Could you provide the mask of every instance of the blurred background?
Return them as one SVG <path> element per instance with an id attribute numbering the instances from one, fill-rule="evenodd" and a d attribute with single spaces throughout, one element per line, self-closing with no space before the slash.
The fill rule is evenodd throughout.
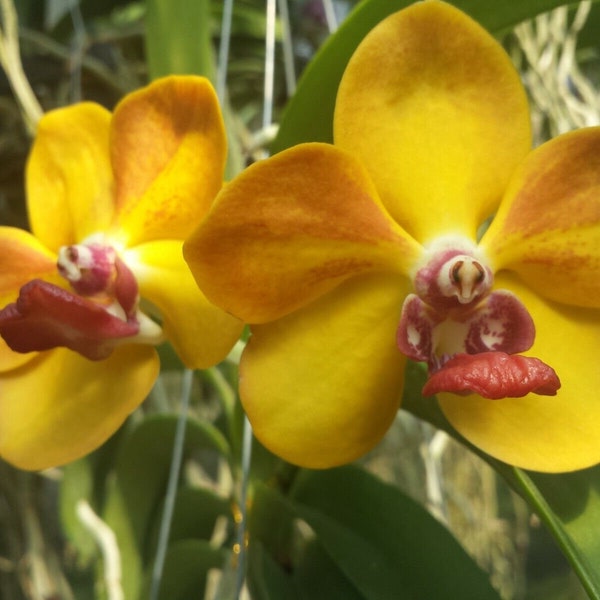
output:
<path id="1" fill-rule="evenodd" d="M 123 95 L 170 71 L 199 71 L 217 81 L 224 33 L 229 40 L 225 83 L 227 120 L 231 146 L 230 175 L 263 155 L 277 131 L 277 123 L 306 65 L 357 3 L 350 0 L 285 0 L 277 4 L 274 59 L 266 61 L 265 38 L 269 17 L 264 0 L 237 0 L 231 4 L 231 27 L 225 34 L 222 25 L 227 3 L 220 0 L 190 2 L 102 0 L 1 0 L 3 65 L 8 72 L 15 59 L 9 50 L 17 42 L 25 75 L 43 111 L 83 100 L 92 100 L 112 109 Z M 403 490 L 447 526 L 479 565 L 488 572 L 503 598 L 522 600 L 575 600 L 587 597 L 556 544 L 527 506 L 485 462 L 439 431 L 403 412 L 381 445 L 361 462 L 373 473 Z M 181 367 L 167 349 L 163 349 L 163 373 L 150 399 L 115 438 L 86 461 L 40 474 L 23 473 L 0 461 L 0 600 L 36 600 L 114 598 L 103 574 L 107 559 L 97 547 L 98 531 L 76 507 L 77 500 L 85 496 L 98 513 L 106 505 L 119 440 L 148 416 L 166 415 L 159 437 L 137 440 L 135 450 L 144 453 L 150 445 L 168 468 L 181 383 Z M 501 39 L 521 74 L 530 96 L 536 143 L 570 129 L 600 123 L 600 5 L 584 2 L 550 12 L 504 33 Z M 27 228 L 24 188 L 24 169 L 33 134 L 29 116 L 13 93 L 14 77 L 0 70 L 0 224 Z M 198 500 L 203 508 L 215 501 L 202 533 L 212 544 L 228 546 L 235 544 L 236 486 L 240 483 L 215 453 L 202 450 L 187 455 L 182 477 L 191 488 L 211 490 Z M 235 366 L 226 364 L 195 376 L 191 418 L 218 425 L 222 417 L 223 395 L 234 396 Z M 208 566 L 202 580 L 207 598 L 228 597 L 222 582 L 223 569 Z M 265 68 L 273 70 L 273 93 L 265 120 Z M 200 38 L 210 45 L 195 56 L 184 52 Z M 257 470 L 271 459 L 257 449 Z M 160 515 L 155 506 L 152 518 L 154 539 Z M 185 529 L 188 522 L 182 516 L 173 526 Z"/>

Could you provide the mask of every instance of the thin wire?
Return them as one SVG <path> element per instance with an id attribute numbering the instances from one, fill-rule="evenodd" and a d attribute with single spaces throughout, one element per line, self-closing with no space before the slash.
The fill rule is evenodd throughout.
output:
<path id="1" fill-rule="evenodd" d="M 235 599 L 239 599 L 244 585 L 246 570 L 246 535 L 247 513 L 247 495 L 252 449 L 252 426 L 245 415 L 243 431 L 241 464 L 242 478 L 240 485 L 240 518 L 236 538 L 238 553 L 238 562 L 236 572 Z M 266 9 L 265 56 L 264 96 L 263 113 L 263 129 L 265 130 L 272 124 L 275 60 L 276 0 L 267 0 Z"/>
<path id="2" fill-rule="evenodd" d="M 241 462 L 242 476 L 240 494 L 240 520 L 238 526 L 236 538 L 237 548 L 239 549 L 238 558 L 238 562 L 236 571 L 235 600 L 239 599 L 244 584 L 246 571 L 246 539 L 247 517 L 247 495 L 252 449 L 252 427 L 246 415 L 244 421 L 242 444 L 242 453 Z"/>
<path id="3" fill-rule="evenodd" d="M 155 561 L 153 567 L 149 600 L 157 600 L 165 561 L 178 483 L 182 460 L 185 437 L 185 429 L 191 394 L 193 378 L 193 370 L 185 368 L 182 378 L 181 401 L 180 413 L 177 421 L 169 476 L 165 498 L 165 503 L 161 521 Z"/>
<path id="4" fill-rule="evenodd" d="M 231 28 L 233 8 L 233 0 L 224 0 L 221 27 L 221 34 L 218 57 L 217 74 L 216 90 L 219 101 L 223 105 L 225 99 L 229 52 L 231 33 Z"/>
<path id="5" fill-rule="evenodd" d="M 333 33 L 337 30 L 338 26 L 337 18 L 335 12 L 334 6 L 332 0 L 322 0 L 327 24 L 330 33 Z"/>
<path id="6" fill-rule="evenodd" d="M 272 123 L 274 96 L 275 47 L 276 19 L 276 4 L 275 0 L 267 0 L 266 9 L 265 57 L 264 93 L 263 116 L 263 129 L 266 130 Z"/>
<path id="7" fill-rule="evenodd" d="M 296 88 L 296 78 L 291 30 L 288 6 L 288 0 L 279 0 L 279 6 L 280 18 L 282 26 L 282 45 L 286 86 L 288 97 L 292 96 Z"/>

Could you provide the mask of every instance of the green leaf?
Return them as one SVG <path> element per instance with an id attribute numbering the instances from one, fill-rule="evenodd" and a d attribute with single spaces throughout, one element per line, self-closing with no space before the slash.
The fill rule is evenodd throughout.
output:
<path id="1" fill-rule="evenodd" d="M 295 571 L 293 580 L 300 600 L 364 600 L 365 596 L 359 593 L 326 551 L 320 541 L 316 538 L 309 541 L 306 545 L 302 558 Z"/>
<path id="2" fill-rule="evenodd" d="M 289 569 L 292 565 L 294 560 L 292 556 L 294 532 L 293 522 L 295 514 L 284 496 L 259 480 L 255 486 L 248 521 L 248 528 L 250 536 L 249 557 L 250 564 L 255 547 L 255 542 L 259 541 L 268 551 L 271 556 L 276 558 L 278 564 L 282 565 Z M 252 569 L 249 569 L 249 576 L 252 580 Z M 256 564 L 262 564 L 262 559 Z"/>
<path id="3" fill-rule="evenodd" d="M 159 517 L 171 462 L 171 455 L 178 416 L 171 414 L 160 414 L 147 417 L 133 429 L 123 441 L 117 457 L 115 471 L 107 496 L 103 518 L 116 534 L 123 561 L 127 566 L 123 573 L 123 587 L 126 598 L 137 598 L 145 565 L 153 560 L 154 546 L 150 543 L 153 520 Z M 205 449 L 213 451 L 229 460 L 229 447 L 221 433 L 210 424 L 190 417 L 187 422 L 185 438 L 185 455 Z"/>
<path id="4" fill-rule="evenodd" d="M 288 497 L 262 483 L 256 484 L 249 521 L 250 539 L 248 581 L 257 598 L 279 598 L 276 591 L 286 586 L 295 590 L 294 597 L 310 599 L 379 600 L 398 599 L 499 600 L 498 596 L 489 583 L 487 575 L 472 560 L 449 532 L 418 504 L 394 487 L 384 483 L 358 467 L 349 466 L 325 471 L 298 471 Z M 310 527 L 299 525 L 299 519 Z"/>
<path id="5" fill-rule="evenodd" d="M 84 500 L 92 503 L 94 481 L 93 465 L 89 456 L 66 465 L 63 469 L 63 476 L 61 481 L 59 502 L 62 528 L 77 552 L 77 560 L 82 567 L 89 566 L 97 556 L 98 550 L 96 542 L 88 530 L 77 516 L 77 505 L 79 501 Z"/>
<path id="6" fill-rule="evenodd" d="M 171 74 L 194 74 L 203 75 L 214 81 L 215 67 L 211 37 L 211 21 L 210 0 L 158 0 L 146 0 L 145 36 L 147 61 L 150 74 L 153 79 Z"/>
<path id="7" fill-rule="evenodd" d="M 182 540 L 169 546 L 165 559 L 159 594 L 159 600 L 188 600 L 192 598 L 203 598 L 206 585 L 208 570 L 215 568 L 220 568 L 223 564 L 227 557 L 226 552 L 221 549 L 211 546 L 208 542 L 201 540 Z M 147 576 L 143 593 L 139 596 L 140 600 L 148 598 L 151 581 L 151 570 Z"/>
<path id="8" fill-rule="evenodd" d="M 210 540 L 213 534 L 218 517 L 223 516 L 231 517 L 231 499 L 221 496 L 207 488 L 200 488 L 184 487 L 179 490 L 175 503 L 169 539 L 174 540 L 189 538 L 196 538 Z"/>
<path id="9" fill-rule="evenodd" d="M 248 572 L 247 576 L 248 586 L 253 600 L 299 600 L 293 588 L 291 577 L 278 562 L 274 560 L 261 541 L 257 539 L 252 540 L 248 556 Z"/>
<path id="10" fill-rule="evenodd" d="M 317 539 L 310 540 L 306 545 L 292 573 L 287 570 L 271 556 L 264 543 L 254 538 L 251 542 L 251 551 L 248 557 L 248 585 L 254 600 L 364 600 L 364 598 L 349 581 L 325 551 Z"/>
<path id="11" fill-rule="evenodd" d="M 411 4 L 414 0 L 365 0 L 356 7 L 339 29 L 323 46 L 304 72 L 296 92 L 283 113 L 278 134 L 271 147 L 272 154 L 299 143 L 312 141 L 333 142 L 332 126 L 336 92 L 345 67 L 355 49 L 362 39 L 377 23 L 390 14 Z M 495 35 L 501 34 L 519 22 L 566 3 L 561 0 L 475 0 L 455 0 L 451 3 L 465 11 Z"/>
<path id="12" fill-rule="evenodd" d="M 515 487 L 534 509 L 544 522 L 571 563 L 583 586 L 591 598 L 600 599 L 600 538 L 598 531 L 600 524 L 600 466 L 576 472 L 556 475 L 527 472 L 514 468 Z"/>
<path id="13" fill-rule="evenodd" d="M 422 507 L 395 487 L 385 483 L 360 468 L 349 466 L 325 471 L 301 471 L 290 493 L 291 504 L 297 515 L 308 523 L 329 555 L 353 585 L 369 600 L 388 600 L 392 598 L 451 600 L 483 600 L 500 598 L 489 583 L 487 575 L 477 566 L 451 534 Z"/>
<path id="14" fill-rule="evenodd" d="M 596 533 L 600 525 L 600 466 L 572 473 L 550 474 L 528 472 L 495 460 L 468 442 L 454 430 L 443 414 L 435 398 L 422 398 L 420 393 L 426 378 L 424 368 L 409 361 L 402 406 L 416 416 L 447 432 L 485 460 L 501 475 L 514 490 L 524 498 L 544 523 L 552 534 L 576 573 L 591 599 L 600 600 L 600 538 Z"/>

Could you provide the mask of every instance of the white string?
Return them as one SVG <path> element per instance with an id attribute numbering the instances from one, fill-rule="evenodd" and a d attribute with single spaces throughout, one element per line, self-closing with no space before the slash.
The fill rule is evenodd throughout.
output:
<path id="1" fill-rule="evenodd" d="M 337 18 L 335 12 L 334 6 L 332 0 L 322 0 L 327 24 L 330 33 L 333 33 L 337 30 L 338 26 Z"/>
<path id="2" fill-rule="evenodd" d="M 264 90 L 263 119 L 262 123 L 264 131 L 272 124 L 272 120 L 274 97 L 275 48 L 276 18 L 276 4 L 275 0 L 267 0 L 266 9 L 265 59 Z"/>
<path id="3" fill-rule="evenodd" d="M 160 527 L 156 555 L 152 573 L 149 600 L 157 600 L 165 561 L 178 483 L 182 460 L 185 437 L 185 430 L 193 380 L 193 370 L 185 368 L 182 378 L 181 405 L 175 433 L 172 456 L 163 512 Z"/>

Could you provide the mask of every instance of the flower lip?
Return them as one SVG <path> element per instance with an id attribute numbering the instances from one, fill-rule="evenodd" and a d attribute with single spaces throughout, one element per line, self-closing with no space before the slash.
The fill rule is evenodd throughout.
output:
<path id="1" fill-rule="evenodd" d="M 78 352 L 90 360 L 99 360 L 107 357 L 111 354 L 117 340 L 136 336 L 141 329 L 136 319 L 125 320 L 116 315 L 107 307 L 47 282 L 37 279 L 31 281 L 21 288 L 19 297 L 15 303 L 10 304 L 0 311 L 0 333 L 12 350 L 19 352 L 43 351 L 62 346 Z"/>
<path id="2" fill-rule="evenodd" d="M 493 275 L 475 246 L 458 239 L 442 238 L 427 249 L 423 262 L 416 271 L 414 282 L 415 292 L 406 298 L 397 332 L 398 349 L 410 359 L 427 363 L 431 377 L 423 392 L 429 394 L 445 391 L 461 394 L 475 392 L 487 398 L 525 395 L 530 392 L 545 394 L 555 393 L 560 384 L 553 370 L 539 360 L 515 356 L 531 348 L 535 338 L 535 325 L 526 308 L 514 294 L 505 290 L 492 290 Z"/>
<path id="3" fill-rule="evenodd" d="M 23 286 L 15 303 L 10 304 L 0 311 L 0 333 L 12 350 L 22 353 L 48 350 L 59 347 L 66 347 L 91 360 L 100 360 L 108 357 L 117 345 L 124 341 L 157 344 L 164 341 L 163 329 L 139 310 L 138 284 L 133 273 L 120 257 L 114 247 L 105 243 L 102 235 L 95 235 L 80 244 L 61 247 L 58 254 L 57 270 L 71 285 L 73 292 L 40 279 L 34 279 Z"/>
<path id="4" fill-rule="evenodd" d="M 561 387 L 560 379 L 552 368 L 536 358 L 494 351 L 475 354 L 458 354 L 446 361 L 443 366 L 430 377 L 423 389 L 423 396 L 433 395 L 442 392 L 450 392 L 461 395 L 475 393 L 487 399 L 518 398 L 531 393 L 542 395 L 554 396 Z"/>

